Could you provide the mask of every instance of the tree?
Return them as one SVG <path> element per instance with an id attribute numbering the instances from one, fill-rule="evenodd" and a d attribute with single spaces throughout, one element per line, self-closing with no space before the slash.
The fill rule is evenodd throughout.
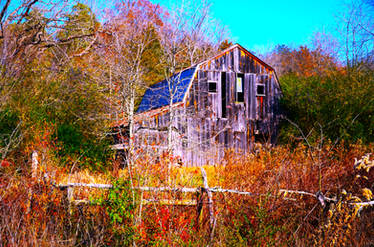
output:
<path id="1" fill-rule="evenodd" d="M 280 76 L 291 73 L 294 73 L 299 76 L 307 76 L 322 75 L 337 70 L 338 64 L 335 57 L 331 56 L 329 52 L 327 52 L 322 48 L 321 44 L 316 42 L 316 46 L 312 48 L 305 46 L 301 46 L 297 49 L 292 49 L 284 45 L 280 45 L 276 46 L 274 50 L 269 54 L 265 58 L 266 61 L 274 67 L 278 75 Z"/>
<path id="2" fill-rule="evenodd" d="M 36 137 L 38 132 L 42 132 L 45 124 L 55 126 L 55 131 L 67 148 L 66 138 L 61 137 L 61 129 L 70 129 L 65 127 L 74 125 L 74 131 L 80 134 L 80 145 L 91 143 L 90 147 L 94 147 L 93 143 L 99 143 L 100 136 L 103 126 L 102 112 L 103 95 L 95 83 L 91 79 L 91 75 L 87 69 L 88 60 L 84 61 L 83 55 L 88 54 L 95 39 L 96 28 L 93 15 L 85 5 L 79 4 L 71 7 L 66 1 L 51 1 L 44 2 L 23 0 L 9 15 L 7 5 L 3 6 L 1 17 L 0 53 L 1 57 L 0 102 L 0 112 L 5 113 L 10 110 L 12 114 L 16 114 L 19 123 L 14 126 L 18 128 L 10 133 L 16 133 L 25 138 L 21 148 L 26 148 Z M 93 149 L 88 148 L 85 152 L 90 153 Z"/>
<path id="3" fill-rule="evenodd" d="M 353 69 L 361 67 L 364 68 L 373 61 L 374 53 L 373 51 L 374 47 L 374 26 L 373 19 L 374 15 L 373 4 L 372 0 L 362 0 L 358 1 L 350 1 L 347 7 L 348 11 L 342 14 L 342 22 L 343 24 L 340 29 L 341 35 L 343 38 L 342 42 L 344 49 L 343 53 L 346 61 L 346 66 L 349 73 Z"/>
<path id="4" fill-rule="evenodd" d="M 233 44 L 232 42 L 227 39 L 224 40 L 224 42 L 223 40 L 219 46 L 219 50 L 222 51 L 232 46 Z"/>
<path id="5" fill-rule="evenodd" d="M 68 60 L 73 57 L 79 57 L 87 53 L 93 46 L 97 39 L 97 32 L 100 27 L 100 25 L 91 9 L 87 5 L 80 3 L 76 3 L 72 8 L 70 12 L 65 14 L 63 19 L 67 19 L 61 30 L 57 33 L 57 41 L 62 42 L 61 47 L 58 51 L 61 53 L 63 58 L 68 58 Z"/>
<path id="6" fill-rule="evenodd" d="M 160 17 L 163 13 L 162 9 L 148 1 L 121 1 L 116 4 L 116 8 L 114 13 L 108 17 L 108 21 L 104 26 L 104 31 L 101 36 L 102 48 L 99 52 L 102 58 L 102 62 L 104 70 L 103 76 L 109 87 L 111 92 L 111 102 L 113 113 L 113 120 L 118 123 L 122 122 L 124 118 L 128 127 L 128 134 L 126 130 L 119 128 L 117 133 L 122 140 L 127 139 L 128 143 L 128 155 L 127 160 L 129 167 L 133 166 L 135 153 L 134 150 L 134 116 L 140 93 L 147 84 L 144 80 L 151 75 L 157 74 L 158 68 L 154 69 L 155 61 L 154 56 L 148 56 L 155 50 L 160 50 L 156 31 L 163 24 Z"/>
<path id="7" fill-rule="evenodd" d="M 174 103 L 181 82 L 179 76 L 173 76 L 183 68 L 191 66 L 215 53 L 218 49 L 221 39 L 210 41 L 207 39 L 214 36 L 209 36 L 215 28 L 209 20 L 209 4 L 205 1 L 199 6 L 189 6 L 182 3 L 173 9 L 170 16 L 165 22 L 160 31 L 160 38 L 163 49 L 162 63 L 165 64 L 165 77 L 168 83 L 169 98 L 167 99 L 169 103 L 168 108 L 169 121 L 168 130 L 168 152 L 173 154 L 173 147 L 175 143 L 175 129 L 176 113 L 174 107 Z"/>

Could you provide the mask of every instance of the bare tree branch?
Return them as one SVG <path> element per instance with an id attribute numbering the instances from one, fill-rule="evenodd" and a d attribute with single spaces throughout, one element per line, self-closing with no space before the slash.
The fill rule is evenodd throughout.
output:
<path id="1" fill-rule="evenodd" d="M 11 1 L 12 0 L 6 0 L 6 2 L 0 14 L 0 21 L 2 27 L 2 21 L 7 10 Z"/>

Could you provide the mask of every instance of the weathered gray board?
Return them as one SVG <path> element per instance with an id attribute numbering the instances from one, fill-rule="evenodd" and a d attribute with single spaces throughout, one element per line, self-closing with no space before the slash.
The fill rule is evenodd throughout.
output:
<path id="1" fill-rule="evenodd" d="M 207 61 L 199 66 L 198 71 L 188 95 L 187 102 L 175 109 L 175 117 L 173 123 L 174 145 L 173 143 L 174 154 L 180 156 L 184 166 L 200 166 L 209 163 L 218 163 L 224 156 L 225 148 L 232 148 L 239 152 L 247 152 L 251 150 L 255 139 L 255 135 L 264 135 L 271 136 L 277 133 L 276 128 L 278 123 L 280 90 L 273 71 L 254 59 L 237 47 L 222 55 Z M 169 121 L 169 112 L 165 111 L 137 123 L 136 128 L 136 143 L 140 146 L 145 143 L 149 146 L 159 146 L 158 154 L 166 149 Z M 237 76 L 243 76 L 243 90 L 244 98 L 243 102 L 238 102 L 236 84 Z M 264 85 L 264 96 L 257 96 L 257 84 Z M 209 82 L 216 82 L 216 92 L 209 92 Z"/>

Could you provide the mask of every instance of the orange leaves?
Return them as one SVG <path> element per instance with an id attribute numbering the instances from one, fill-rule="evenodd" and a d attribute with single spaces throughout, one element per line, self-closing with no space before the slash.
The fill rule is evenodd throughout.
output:
<path id="1" fill-rule="evenodd" d="M 339 69 L 339 65 L 334 57 L 322 50 L 318 48 L 312 49 L 306 46 L 301 46 L 296 49 L 291 49 L 286 46 L 278 46 L 275 51 L 268 59 L 272 63 L 273 63 L 279 76 L 284 75 L 288 73 L 294 73 L 298 76 L 303 76 L 308 77 L 313 76 L 328 75 Z"/>
<path id="2" fill-rule="evenodd" d="M 33 246 L 37 245 L 44 246 L 59 245 L 59 243 L 68 241 L 70 245 L 77 245 L 85 239 L 91 238 L 96 244 L 102 246 L 99 242 L 104 240 L 94 240 L 93 236 L 101 234 L 100 238 L 105 240 L 110 239 L 107 223 L 103 209 L 99 207 L 93 206 L 87 207 L 80 204 L 79 209 L 75 208 L 72 215 L 69 215 L 64 198 L 64 193 L 47 182 L 42 181 L 36 182 L 24 177 L 19 178 L 13 177 L 8 181 L 6 189 L 0 189 L 0 217 L 1 221 L 0 228 L 0 242 L 5 246 Z M 99 226 L 104 228 L 104 232 L 95 228 Z M 88 229 L 91 233 L 86 232 Z"/>
<path id="3" fill-rule="evenodd" d="M 370 200 L 374 198 L 367 182 L 371 175 L 366 172 L 366 167 L 359 164 L 370 164 L 370 160 L 367 155 L 354 162 L 354 159 L 373 149 L 369 146 L 351 145 L 347 148 L 342 145 L 337 145 L 333 151 L 328 144 L 321 148 L 310 150 L 306 146 L 300 145 L 294 149 L 284 146 L 279 146 L 269 150 L 260 147 L 255 154 L 251 154 L 246 157 L 240 157 L 233 152 L 228 151 L 225 158 L 227 165 L 222 167 L 223 187 L 248 191 L 258 194 L 258 199 L 261 206 L 258 210 L 268 212 L 275 221 L 269 220 L 268 216 L 261 220 L 262 216 L 247 208 L 255 208 L 255 200 L 234 196 L 227 196 L 224 200 L 225 205 L 221 205 L 226 209 L 220 214 L 227 220 L 237 217 L 242 212 L 256 233 L 262 230 L 258 222 L 276 228 L 280 226 L 285 227 L 286 231 L 294 232 L 294 229 L 298 228 L 298 237 L 304 241 L 312 244 L 314 240 L 320 238 L 320 228 L 331 233 L 324 240 L 329 241 L 337 241 L 342 233 L 346 239 L 342 242 L 356 241 L 352 234 L 354 226 L 357 222 L 356 218 L 357 210 L 340 201 L 334 206 L 326 206 L 332 208 L 330 215 L 320 215 L 313 196 L 298 196 L 294 194 L 288 196 L 284 193 L 280 193 L 278 198 L 274 193 L 282 189 L 305 191 L 314 193 L 319 191 L 319 162 L 321 162 L 321 177 L 322 191 L 329 197 L 341 198 L 340 191 L 344 188 L 351 192 L 349 197 L 343 196 L 346 201 L 363 200 Z M 361 177 L 367 176 L 360 185 L 355 177 L 356 172 L 353 168 L 354 163 L 360 171 Z M 245 224 L 246 220 L 238 218 L 238 224 Z M 285 240 L 286 232 L 279 236 L 279 240 Z M 325 217 L 329 217 L 331 222 L 325 226 Z M 260 203 L 264 198 L 268 200 L 265 205 Z"/>
<path id="4" fill-rule="evenodd" d="M 371 179 L 366 167 L 372 163 L 372 157 L 362 155 L 369 152 L 372 148 L 353 144 L 346 149 L 343 145 L 333 148 L 329 145 L 316 149 L 309 150 L 306 146 L 300 145 L 294 148 L 279 146 L 271 149 L 257 144 L 255 152 L 244 157 L 228 149 L 225 158 L 225 165 L 205 166 L 210 187 L 241 190 L 253 192 L 252 196 L 227 193 L 213 193 L 214 214 L 216 221 L 212 245 L 241 246 L 261 246 L 271 242 L 275 245 L 296 245 L 298 239 L 302 239 L 305 245 L 324 245 L 322 240 L 349 243 L 353 246 L 361 246 L 355 242 L 355 236 L 358 208 L 350 207 L 344 202 L 363 201 L 373 199 L 371 188 L 366 185 L 361 186 L 355 177 L 355 172 L 360 172 Z M 28 180 L 13 179 L 12 181 L 0 181 L 7 184 L 7 190 L 0 190 L 0 218 L 14 222 L 21 222 L 19 228 L 27 234 L 36 233 L 46 233 L 42 241 L 53 237 L 59 240 L 65 238 L 74 239 L 74 244 L 78 245 L 83 237 L 90 239 L 92 235 L 86 236 L 87 232 L 97 234 L 107 245 L 113 245 L 119 238 L 109 224 L 107 209 L 92 205 L 84 205 L 74 206 L 70 215 L 64 206 L 64 192 L 57 190 L 47 182 L 36 183 Z M 136 244 L 140 246 L 153 245 L 182 246 L 188 243 L 198 246 L 206 246 L 210 238 L 208 231 L 209 220 L 208 209 L 209 202 L 205 196 L 201 197 L 202 209 L 197 215 L 196 205 L 199 195 L 183 193 L 179 191 L 137 191 L 139 194 L 134 215 L 134 231 Z M 177 167 L 173 165 L 179 158 L 165 152 L 159 155 L 158 160 L 144 149 L 132 166 L 122 171 L 122 176 L 132 177 L 134 186 L 165 187 L 195 187 L 202 186 L 200 169 L 196 167 Z M 319 190 L 318 179 L 319 160 L 322 164 L 322 193 L 328 197 L 337 196 L 337 203 L 322 208 L 313 196 Z M 87 173 L 71 174 L 71 179 L 77 183 L 84 176 L 87 183 L 105 183 L 104 180 L 95 179 L 93 174 Z M 89 193 L 97 195 L 97 190 L 89 192 L 80 192 L 73 195 L 79 197 L 90 197 Z M 309 195 L 299 196 L 291 190 L 308 191 Z M 366 212 L 362 212 L 360 220 L 365 219 Z M 368 215 L 367 222 L 373 221 Z M 355 162 L 355 157 L 363 157 Z M 168 169 L 169 164 L 173 164 L 172 169 Z M 8 218 L 11 212 L 14 218 Z M 21 214 L 29 209 L 28 214 Z M 78 228 L 83 224 L 85 229 Z M 280 189 L 285 189 L 279 194 Z M 99 227 L 101 232 L 96 232 Z M 322 232 L 328 233 L 323 236 Z M 289 192 L 287 197 L 285 191 Z"/>
<path id="5" fill-rule="evenodd" d="M 122 1 L 115 6 L 122 15 L 122 18 L 126 19 L 128 23 L 132 23 L 142 21 L 150 21 L 156 25 L 160 26 L 164 25 L 161 18 L 165 11 L 158 5 L 154 4 L 147 0 L 138 0 L 134 1 Z"/>
<path id="6" fill-rule="evenodd" d="M 157 210 L 152 207 L 147 207 L 147 210 L 144 211 L 145 215 L 144 220 L 138 230 L 141 234 L 141 241 L 145 244 L 153 243 L 157 246 L 161 245 L 176 246 L 181 246 L 189 241 L 194 238 L 195 230 L 192 226 L 194 216 L 192 210 L 185 209 L 169 206 L 159 206 Z"/>
<path id="7" fill-rule="evenodd" d="M 45 122 L 42 122 L 41 126 L 32 126 L 31 129 L 31 138 L 32 138 L 25 151 L 30 152 L 34 150 L 41 149 L 51 148 L 56 149 L 55 142 L 56 140 L 54 136 L 56 126 L 55 124 L 44 121 Z"/>

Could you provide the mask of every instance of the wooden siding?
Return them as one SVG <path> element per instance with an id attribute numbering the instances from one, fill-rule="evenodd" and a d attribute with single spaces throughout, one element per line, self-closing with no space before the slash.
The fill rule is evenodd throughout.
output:
<path id="1" fill-rule="evenodd" d="M 218 163 L 224 156 L 225 148 L 232 148 L 241 153 L 251 151 L 257 136 L 262 135 L 274 138 L 277 133 L 277 128 L 279 116 L 279 100 L 281 92 L 273 70 L 269 68 L 239 47 L 235 48 L 201 64 L 197 69 L 197 75 L 193 81 L 185 103 L 175 109 L 175 118 L 172 124 L 173 128 L 174 154 L 180 156 L 184 165 L 189 166 L 200 166 L 209 163 Z M 165 150 L 167 146 L 168 127 L 170 122 L 170 112 L 161 112 L 161 113 L 137 122 L 135 129 L 136 143 L 140 146 L 159 147 L 156 156 Z M 243 74 L 243 90 L 244 98 L 243 102 L 237 102 L 236 86 L 238 73 Z M 216 82 L 216 92 L 209 92 L 209 81 Z M 257 95 L 257 88 L 259 84 L 264 86 L 264 96 Z"/>
<path id="2" fill-rule="evenodd" d="M 247 73 L 264 74 L 270 73 L 273 69 L 268 68 L 258 61 L 258 59 L 255 59 L 247 55 L 245 51 L 241 50 L 239 47 L 235 47 L 235 48 L 222 54 L 214 59 L 206 61 L 201 65 L 200 69 L 207 71 L 234 71 L 240 73 Z"/>

